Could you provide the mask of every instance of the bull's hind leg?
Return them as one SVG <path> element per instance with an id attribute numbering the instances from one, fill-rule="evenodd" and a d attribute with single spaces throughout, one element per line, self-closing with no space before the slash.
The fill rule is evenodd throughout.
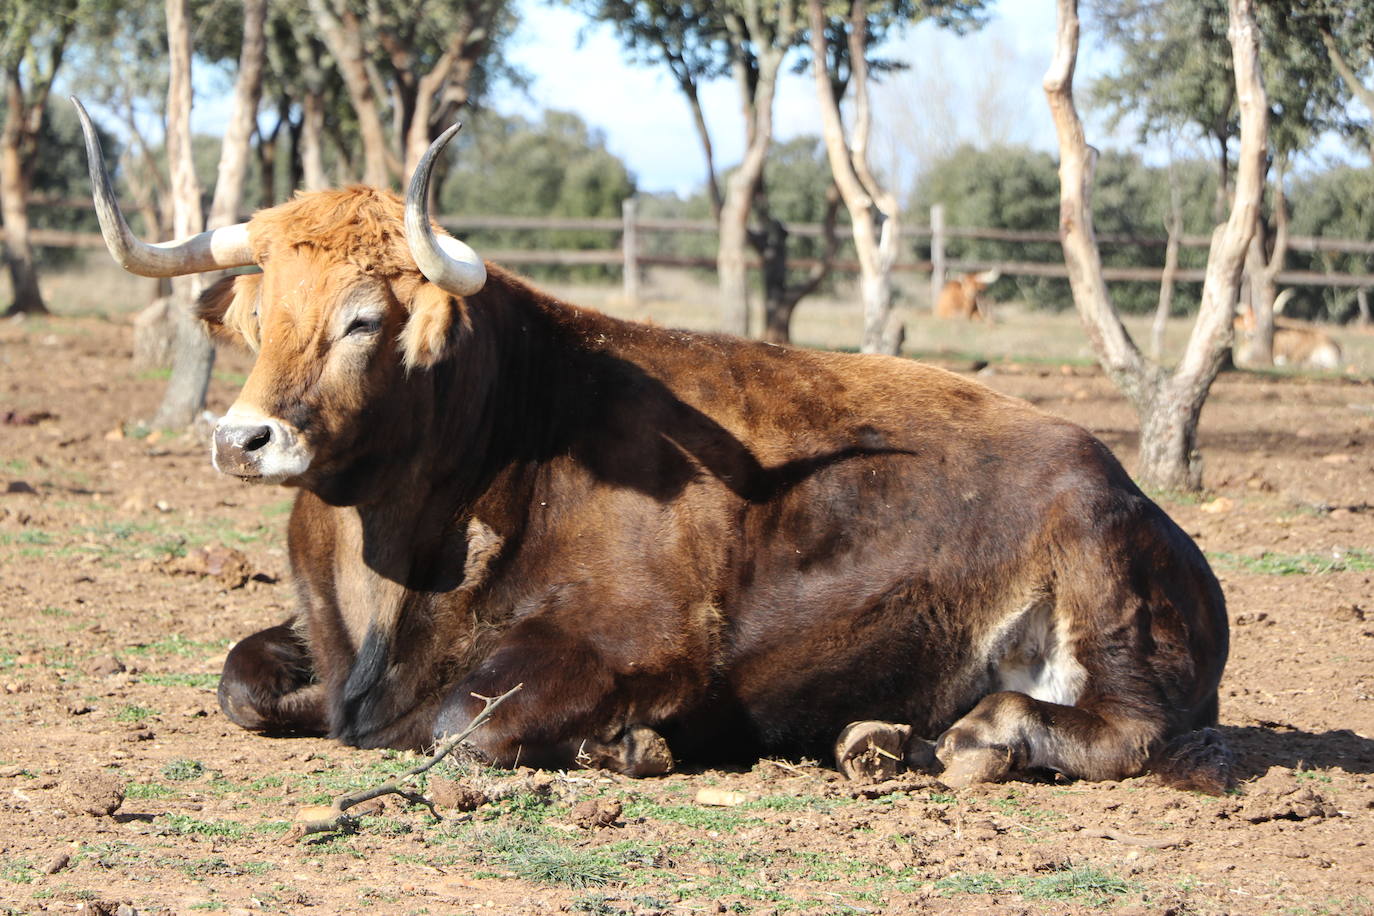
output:
<path id="1" fill-rule="evenodd" d="M 225 662 L 218 690 L 219 706 L 229 719 L 244 728 L 256 731 L 322 735 L 328 732 L 323 687 L 314 683 L 314 673 L 307 647 L 288 622 L 261 631 L 239 642 L 230 652 Z"/>
<path id="2" fill-rule="evenodd" d="M 1038 700 L 1017 691 L 1003 691 L 985 696 L 976 707 L 940 736 L 934 753 L 944 767 L 939 779 L 950 787 L 962 787 L 976 782 L 997 782 L 1016 772 L 1040 768 L 1054 770 L 1071 777 L 1092 780 L 1117 779 L 1140 774 L 1163 735 L 1163 723 L 1112 710 L 1108 704 L 1069 706 Z"/>

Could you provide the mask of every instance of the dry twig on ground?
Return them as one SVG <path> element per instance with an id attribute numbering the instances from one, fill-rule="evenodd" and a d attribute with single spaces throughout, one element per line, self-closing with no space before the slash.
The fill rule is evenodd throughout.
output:
<path id="1" fill-rule="evenodd" d="M 352 807 L 387 794 L 398 795 L 414 804 L 423 804 L 437 820 L 439 816 L 432 802 L 422 794 L 403 788 L 404 782 L 427 772 L 456 749 L 462 742 L 488 720 L 499 706 L 522 688 L 524 684 L 519 684 L 496 698 L 476 696 L 486 704 L 462 732 L 449 738 L 421 763 L 390 780 L 373 787 L 337 797 L 329 807 L 329 814 L 323 817 L 299 822 L 281 839 L 282 845 L 290 845 L 311 834 L 339 831 L 350 825 L 356 819 L 347 812 Z"/>

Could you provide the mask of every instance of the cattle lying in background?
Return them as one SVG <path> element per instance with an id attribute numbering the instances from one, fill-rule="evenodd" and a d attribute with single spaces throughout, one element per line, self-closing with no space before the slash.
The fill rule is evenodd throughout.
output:
<path id="1" fill-rule="evenodd" d="M 990 309 L 986 303 L 980 300 L 980 294 L 1000 277 L 1000 271 L 990 270 L 978 273 L 965 273 L 957 279 L 948 281 L 943 287 L 936 303 L 936 316 L 940 318 L 962 318 L 970 321 L 976 319 L 991 323 L 992 317 Z"/>
<path id="2" fill-rule="evenodd" d="M 1226 779 L 1213 725 L 1228 636 L 1222 591 L 1198 548 L 1130 479 L 1105 446 L 1082 429 L 957 375 L 902 359 L 801 350 L 621 321 L 544 295 L 433 228 L 425 204 L 431 166 L 454 132 L 444 133 L 417 169 L 406 202 L 370 187 L 302 194 L 240 226 L 153 249 L 132 236 L 119 214 L 88 124 L 87 141 L 107 240 L 121 264 L 143 274 L 259 264 L 263 272 L 222 279 L 204 294 L 199 311 L 218 335 L 244 339 L 258 354 L 241 394 L 214 431 L 214 463 L 226 475 L 298 489 L 288 535 L 299 613 L 236 644 L 219 685 L 221 706 L 232 721 L 255 731 L 327 734 L 357 747 L 419 747 L 464 728 L 488 697 L 524 685 L 471 739 L 475 753 L 501 765 L 600 766 L 639 776 L 666 772 L 675 764 L 836 752 L 846 772 L 866 772 L 864 757 L 905 757 L 958 786 L 1039 767 L 1086 779 L 1121 778 L 1156 767 L 1177 781 L 1216 787 Z"/>
<path id="3" fill-rule="evenodd" d="M 1317 328 L 1294 320 L 1280 318 L 1278 314 L 1295 291 L 1288 289 L 1280 293 L 1272 306 L 1275 312 L 1272 351 L 1274 365 L 1326 371 L 1337 371 L 1342 367 L 1343 355 L 1339 344 L 1325 332 Z M 1244 364 L 1251 364 L 1257 330 L 1255 313 L 1252 304 L 1247 302 L 1238 307 L 1234 327 L 1242 336 L 1237 349 L 1237 360 Z"/>

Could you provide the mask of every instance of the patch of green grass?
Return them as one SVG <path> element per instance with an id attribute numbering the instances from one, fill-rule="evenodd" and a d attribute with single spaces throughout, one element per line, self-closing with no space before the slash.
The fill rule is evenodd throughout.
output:
<path id="1" fill-rule="evenodd" d="M 738 808 L 719 808 L 690 804 L 677 805 L 663 804 L 647 797 L 637 797 L 629 800 L 624 807 L 624 817 L 629 818 L 642 817 L 675 823 L 704 830 L 722 832 L 733 832 L 746 827 L 764 823 L 761 819 L 751 816 Z"/>
<path id="2" fill-rule="evenodd" d="M 0 879 L 10 883 L 21 884 L 32 883 L 36 876 L 36 871 L 28 860 L 20 858 L 14 859 L 0 859 Z"/>
<path id="3" fill-rule="evenodd" d="M 566 846 L 536 831 L 518 828 L 497 828 L 478 834 L 474 841 L 480 862 L 501 867 L 521 878 L 536 883 L 565 886 L 577 889 L 602 886 L 624 879 L 620 863 L 614 855 L 602 850 Z"/>
<path id="4" fill-rule="evenodd" d="M 175 794 L 175 790 L 156 782 L 133 782 L 126 785 L 124 792 L 127 798 L 135 798 L 148 799 L 169 797 Z"/>
<path id="5" fill-rule="evenodd" d="M 42 616 L 58 618 L 64 618 L 73 616 L 73 612 L 59 607 L 51 606 L 47 606 L 39 611 Z"/>
<path id="6" fill-rule="evenodd" d="M 192 687 L 202 689 L 217 689 L 221 675 L 212 673 L 163 673 L 161 674 L 143 674 L 139 675 L 140 682 L 155 686 Z"/>
<path id="7" fill-rule="evenodd" d="M 244 836 L 248 831 L 244 824 L 230 821 L 204 821 L 182 814 L 163 814 L 155 820 L 155 831 L 165 835 L 196 835 L 235 838 Z"/>
<path id="8" fill-rule="evenodd" d="M 747 802 L 738 807 L 743 810 L 757 811 L 800 812 L 807 811 L 828 812 L 845 803 L 845 800 L 828 798 L 812 795 L 800 795 L 794 796 L 778 795 Z"/>
<path id="9" fill-rule="evenodd" d="M 125 647 L 125 652 L 132 655 L 174 655 L 184 657 L 201 656 L 220 651 L 228 646 L 230 640 L 219 640 L 201 641 L 189 639 L 179 634 L 171 634 L 156 641 L 145 643 L 136 643 Z"/>
<path id="10" fill-rule="evenodd" d="M 1063 867 L 1037 877 L 1019 875 L 1003 876 L 988 872 L 950 875 L 935 882 L 936 889 L 946 896 L 957 894 L 993 894 L 1016 893 L 1026 900 L 1049 900 L 1065 902 L 1076 902 L 1095 907 L 1108 906 L 1134 889 L 1131 884 L 1123 879 L 1091 866 Z"/>
<path id="11" fill-rule="evenodd" d="M 23 459 L 17 458 L 0 460 L 0 470 L 7 473 L 20 474 L 27 472 L 30 467 L 29 462 Z"/>
<path id="12" fill-rule="evenodd" d="M 246 861 L 230 862 L 218 856 L 179 863 L 176 867 L 188 874 L 195 876 L 220 876 L 233 877 L 247 874 L 262 875 L 276 868 L 272 863 L 259 861 Z"/>
<path id="13" fill-rule="evenodd" d="M 948 805 L 957 803 L 958 799 L 957 795 L 945 792 L 931 791 L 927 797 L 929 802 L 936 804 Z"/>
<path id="14" fill-rule="evenodd" d="M 189 759 L 176 759 L 163 766 L 161 770 L 162 776 L 173 781 L 187 781 L 197 779 L 205 775 L 206 770 L 201 762 Z"/>
<path id="15" fill-rule="evenodd" d="M 1266 551 L 1257 556 L 1245 556 L 1238 554 L 1219 552 L 1207 554 L 1209 561 L 1217 565 L 1264 575 L 1318 575 L 1327 573 L 1347 571 L 1362 572 L 1374 571 L 1374 552 L 1358 549 L 1336 549 L 1328 553 L 1283 554 Z"/>
<path id="16" fill-rule="evenodd" d="M 130 723 L 140 722 L 158 714 L 155 710 L 136 704 L 125 704 L 114 714 L 115 721 Z"/>
<path id="17" fill-rule="evenodd" d="M 1294 774 L 1295 779 L 1301 782 L 1314 782 L 1329 785 L 1333 782 L 1333 778 L 1329 772 L 1306 769 L 1300 765 L 1298 769 L 1294 770 Z"/>

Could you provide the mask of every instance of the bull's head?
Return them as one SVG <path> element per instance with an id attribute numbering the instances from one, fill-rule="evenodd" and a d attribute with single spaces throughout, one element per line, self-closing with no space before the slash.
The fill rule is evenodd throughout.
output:
<path id="1" fill-rule="evenodd" d="M 363 188 L 300 195 L 283 205 L 257 213 L 250 222 L 204 232 L 183 240 L 150 245 L 134 236 L 118 207 L 91 122 L 80 102 L 74 99 L 82 122 L 97 210 L 106 244 L 120 266 L 142 276 L 167 277 L 255 265 L 262 271 L 225 277 L 204 292 L 197 310 L 216 335 L 245 342 L 259 354 L 240 396 L 214 428 L 213 461 L 219 471 L 247 480 L 320 488 L 332 477 L 398 443 L 381 443 L 369 421 L 413 412 L 401 378 L 438 362 L 468 324 L 464 298 L 482 289 L 487 275 L 481 259 L 463 242 L 435 232 L 427 212 L 428 185 L 433 164 L 459 128 L 456 124 L 436 140 L 416 169 L 403 207 L 391 193 Z"/>

